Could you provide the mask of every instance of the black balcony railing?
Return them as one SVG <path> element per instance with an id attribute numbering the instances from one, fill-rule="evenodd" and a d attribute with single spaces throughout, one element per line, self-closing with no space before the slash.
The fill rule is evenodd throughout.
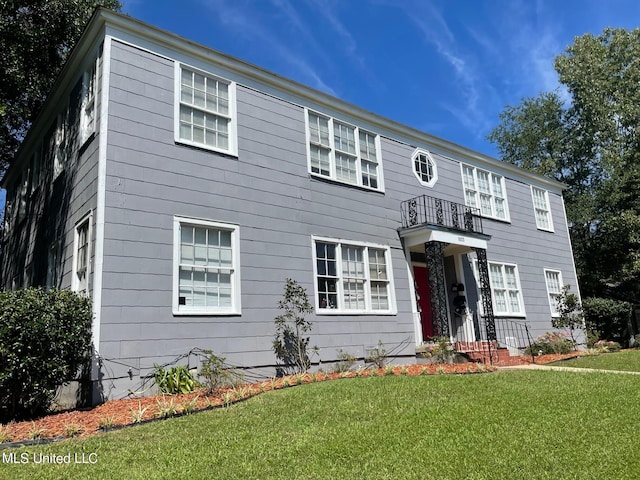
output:
<path id="1" fill-rule="evenodd" d="M 401 202 L 402 224 L 403 228 L 407 228 L 420 225 L 429 225 L 443 227 L 467 232 L 478 233 L 483 233 L 482 223 L 479 209 L 437 198 L 424 195 Z"/>

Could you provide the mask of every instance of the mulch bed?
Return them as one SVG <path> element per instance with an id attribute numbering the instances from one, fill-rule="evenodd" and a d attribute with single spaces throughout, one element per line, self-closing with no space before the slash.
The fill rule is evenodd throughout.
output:
<path id="1" fill-rule="evenodd" d="M 190 413 L 218 407 L 240 401 L 263 392 L 297 385 L 342 378 L 394 375 L 406 375 L 465 374 L 490 372 L 495 371 L 497 367 L 473 363 L 462 363 L 458 364 L 420 364 L 334 373 L 301 374 L 239 386 L 233 389 L 223 389 L 211 395 L 201 391 L 189 394 L 158 396 L 112 400 L 90 409 L 84 409 L 52 414 L 35 420 L 10 423 L 0 427 L 0 442 L 11 442 L 2 446 L 14 445 L 21 442 L 28 443 L 46 442 L 54 439 L 86 437 L 108 430 L 161 418 Z M 547 363 L 564 358 L 571 358 L 566 355 L 546 355 L 536 357 L 536 363 Z"/>

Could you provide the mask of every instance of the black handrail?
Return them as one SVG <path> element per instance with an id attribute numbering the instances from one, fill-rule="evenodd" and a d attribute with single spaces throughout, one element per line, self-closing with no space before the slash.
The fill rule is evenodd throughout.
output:
<path id="1" fill-rule="evenodd" d="M 407 228 L 419 225 L 430 225 L 444 227 L 466 232 L 479 233 L 483 233 L 482 221 L 480 215 L 480 209 L 442 199 L 423 195 L 401 202 L 402 224 L 403 228 Z"/>

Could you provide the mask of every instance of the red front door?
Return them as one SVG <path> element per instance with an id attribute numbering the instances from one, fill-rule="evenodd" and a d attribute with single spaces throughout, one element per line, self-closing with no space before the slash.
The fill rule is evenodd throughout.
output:
<path id="1" fill-rule="evenodd" d="M 420 312 L 422 330 L 423 342 L 433 337 L 433 327 L 431 313 L 430 292 L 426 267 L 413 266 L 418 298 L 418 304 Z"/>

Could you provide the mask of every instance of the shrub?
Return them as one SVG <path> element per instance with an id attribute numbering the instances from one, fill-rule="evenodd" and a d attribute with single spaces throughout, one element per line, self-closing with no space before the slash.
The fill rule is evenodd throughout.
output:
<path id="1" fill-rule="evenodd" d="M 202 386 L 204 386 L 208 393 L 212 394 L 224 387 L 236 385 L 242 381 L 242 374 L 235 369 L 225 364 L 226 358 L 215 355 L 212 350 L 201 350 L 199 354 L 202 358 L 200 371 L 198 375 L 202 378 Z"/>
<path id="2" fill-rule="evenodd" d="M 381 340 L 379 340 L 377 347 L 369 351 L 368 355 L 365 357 L 364 361 L 368 364 L 372 364 L 379 368 L 383 368 L 388 361 L 388 354 Z"/>
<path id="3" fill-rule="evenodd" d="M 285 312 L 275 318 L 276 332 L 273 342 L 273 350 L 279 362 L 278 370 L 280 375 L 288 373 L 299 373 L 306 372 L 311 366 L 309 341 L 311 337 L 304 335 L 311 330 L 312 324 L 306 319 L 306 315 L 312 312 L 313 308 L 309 301 L 306 290 L 294 280 L 287 277 L 283 297 L 278 303 L 278 308 Z M 317 351 L 317 346 L 312 349 Z"/>
<path id="4" fill-rule="evenodd" d="M 572 352 L 574 349 L 574 344 L 569 338 L 569 334 L 558 332 L 547 332 L 545 335 L 538 337 L 531 345 L 525 349 L 525 354 L 529 355 L 548 354 L 563 354 Z"/>
<path id="5" fill-rule="evenodd" d="M 620 343 L 613 341 L 599 340 L 594 345 L 594 349 L 600 353 L 605 353 L 616 352 L 622 349 Z"/>
<path id="6" fill-rule="evenodd" d="M 453 358 L 454 352 L 453 346 L 448 338 L 443 336 L 433 338 L 431 343 L 425 345 L 425 350 L 422 355 L 426 358 L 433 358 L 436 362 L 445 363 L 449 362 Z"/>
<path id="7" fill-rule="evenodd" d="M 590 297 L 583 299 L 582 305 L 584 311 L 586 328 L 590 331 L 597 332 L 600 339 L 612 340 L 626 346 L 628 344 L 631 333 L 632 305 L 627 302 L 610 299 Z"/>
<path id="8" fill-rule="evenodd" d="M 584 328 L 584 317 L 581 304 L 577 294 L 570 293 L 570 285 L 563 285 L 561 293 L 557 300 L 557 309 L 559 316 L 553 317 L 551 321 L 553 328 L 558 329 L 563 329 L 568 328 L 571 340 L 575 348 L 578 342 L 574 331 L 582 331 Z"/>
<path id="9" fill-rule="evenodd" d="M 0 292 L 0 422 L 30 418 L 46 413 L 54 398 L 58 387 L 75 379 L 81 368 L 88 366 L 90 359 L 92 310 L 90 300 L 73 292 L 30 288 L 22 290 Z"/>
<path id="10" fill-rule="evenodd" d="M 154 380 L 159 389 L 162 394 L 185 394 L 194 391 L 199 385 L 197 381 L 186 365 L 173 366 L 168 370 L 154 363 L 155 372 L 154 373 Z"/>
<path id="11" fill-rule="evenodd" d="M 337 356 L 338 360 L 333 366 L 332 370 L 336 373 L 340 373 L 348 371 L 354 365 L 356 361 L 356 357 L 341 349 L 337 351 Z"/>

